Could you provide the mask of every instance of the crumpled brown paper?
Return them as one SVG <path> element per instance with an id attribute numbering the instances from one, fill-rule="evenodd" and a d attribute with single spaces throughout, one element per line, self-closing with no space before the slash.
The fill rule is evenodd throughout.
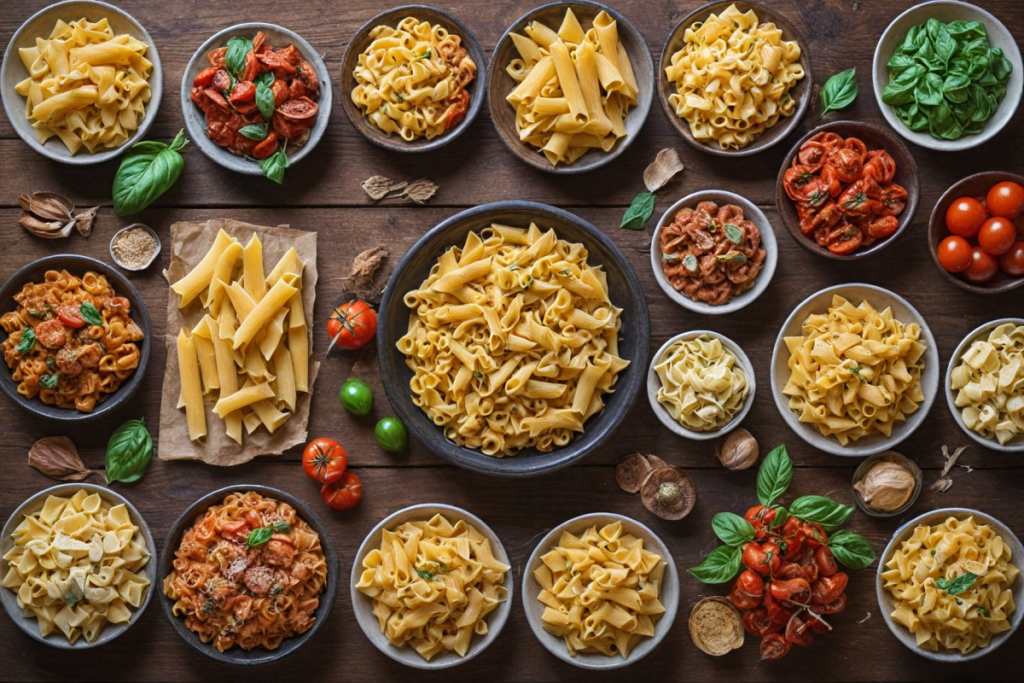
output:
<path id="1" fill-rule="evenodd" d="M 262 426 L 251 434 L 244 433 L 243 445 L 239 445 L 225 434 L 222 420 L 212 411 L 213 403 L 207 398 L 206 405 L 208 435 L 204 443 L 190 441 L 184 411 L 177 408 L 180 391 L 180 378 L 177 357 L 176 338 L 182 326 L 192 330 L 205 313 L 198 299 L 184 309 L 179 309 L 180 297 L 172 291 L 169 295 L 166 339 L 167 357 L 161 405 L 159 433 L 159 458 L 165 460 L 201 460 L 210 464 L 224 466 L 241 464 L 261 455 L 279 454 L 288 448 L 306 441 L 311 395 L 320 364 L 312 360 L 313 341 L 310 335 L 309 393 L 299 393 L 295 412 L 272 436 Z M 171 259 L 164 276 L 171 284 L 180 279 L 206 255 L 220 229 L 239 240 L 244 246 L 255 232 L 262 242 L 265 268 L 268 273 L 289 248 L 294 247 L 304 264 L 302 294 L 308 329 L 312 329 L 317 270 L 316 265 L 316 233 L 290 229 L 286 226 L 270 227 L 257 226 L 232 220 L 210 220 L 206 222 L 179 222 L 171 225 Z"/>

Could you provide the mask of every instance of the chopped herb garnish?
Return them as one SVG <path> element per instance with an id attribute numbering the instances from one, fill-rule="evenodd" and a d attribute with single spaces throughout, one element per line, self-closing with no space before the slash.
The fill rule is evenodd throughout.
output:
<path id="1" fill-rule="evenodd" d="M 565 571 L 570 574 L 572 573 L 573 569 L 573 562 L 571 561 L 567 561 L 565 567 Z"/>
<path id="2" fill-rule="evenodd" d="M 275 596 L 281 593 L 282 591 L 282 586 L 278 585 L 273 587 L 271 591 L 271 595 Z"/>
<path id="3" fill-rule="evenodd" d="M 725 223 L 725 234 L 728 241 L 736 245 L 742 244 L 743 239 L 743 230 L 738 226 L 731 223 Z"/>
<path id="4" fill-rule="evenodd" d="M 960 598 L 955 598 L 955 601 L 957 605 L 963 605 L 962 600 L 958 599 Z"/>
<path id="5" fill-rule="evenodd" d="M 951 580 L 940 578 L 936 579 L 934 583 L 936 588 L 954 596 L 964 592 L 972 587 L 977 579 L 977 575 L 971 572 L 967 572 Z"/>
<path id="6" fill-rule="evenodd" d="M 47 356 L 45 361 L 48 368 L 52 370 L 56 369 L 56 362 L 54 356 Z"/>
<path id="7" fill-rule="evenodd" d="M 986 607 L 978 605 L 980 606 L 976 606 L 976 611 L 982 616 L 987 617 L 991 615 L 989 611 Z"/>
<path id="8" fill-rule="evenodd" d="M 39 383 L 43 387 L 48 389 L 52 389 L 56 387 L 59 379 L 57 374 L 49 374 L 51 375 L 46 375 L 40 378 Z"/>
<path id="9" fill-rule="evenodd" d="M 41 318 L 45 316 L 47 312 L 43 311 L 34 309 L 28 309 L 28 313 L 33 317 Z"/>
<path id="10" fill-rule="evenodd" d="M 17 347 L 18 352 L 22 355 L 27 355 L 34 347 L 37 339 L 35 334 L 33 328 L 27 326 L 23 328 L 21 338 Z"/>
<path id="11" fill-rule="evenodd" d="M 680 259 L 680 254 L 676 253 L 671 253 L 671 254 L 662 252 L 662 261 L 671 261 Z"/>
<path id="12" fill-rule="evenodd" d="M 513 271 L 514 271 L 520 268 L 519 267 L 518 263 L 514 263 L 507 267 L 508 270 Z"/>
<path id="13" fill-rule="evenodd" d="M 396 101 L 400 103 L 404 102 L 404 98 L 400 93 L 394 92 L 393 93 L 393 97 Z"/>
<path id="14" fill-rule="evenodd" d="M 70 587 L 64 596 L 65 603 L 69 607 L 74 608 L 78 603 L 83 602 L 85 598 L 77 583 L 72 582 Z"/>
<path id="15" fill-rule="evenodd" d="M 683 260 L 683 264 L 686 269 L 691 272 L 696 272 L 698 268 L 698 262 L 697 257 L 689 253 Z"/>
<path id="16" fill-rule="evenodd" d="M 207 613 L 212 612 L 214 608 L 214 604 L 211 598 L 207 598 L 204 603 L 202 607 L 202 612 Z"/>
<path id="17" fill-rule="evenodd" d="M 568 269 L 564 269 L 561 273 L 565 276 L 569 276 L 571 275 L 571 271 Z"/>
<path id="18" fill-rule="evenodd" d="M 867 380 L 860 374 L 861 370 L 860 366 L 855 365 L 850 368 L 852 373 L 857 376 L 861 383 L 866 383 Z M 934 556 L 934 549 L 932 553 Z"/>
<path id="19" fill-rule="evenodd" d="M 419 577 L 425 580 L 433 580 L 435 577 L 435 573 L 423 570 L 417 569 L 415 570 Z"/>
<path id="20" fill-rule="evenodd" d="M 422 59 L 426 59 L 430 58 L 432 54 L 431 50 L 427 49 L 424 54 L 415 56 L 413 61 L 417 61 Z"/>
<path id="21" fill-rule="evenodd" d="M 644 585 L 642 579 L 638 579 L 638 581 L 636 589 L 637 591 L 641 591 L 643 589 Z"/>
<path id="22" fill-rule="evenodd" d="M 478 371 L 473 371 L 473 376 L 478 379 L 483 379 L 484 376 L 482 372 Z"/>
<path id="23" fill-rule="evenodd" d="M 747 260 L 745 255 L 739 252 L 733 252 L 731 251 L 723 255 L 719 255 L 716 257 L 719 261 L 728 262 L 732 261 L 737 262 L 744 262 Z"/>
<path id="24" fill-rule="evenodd" d="M 932 549 L 930 554 L 934 557 L 936 554 L 936 550 L 934 549 Z"/>

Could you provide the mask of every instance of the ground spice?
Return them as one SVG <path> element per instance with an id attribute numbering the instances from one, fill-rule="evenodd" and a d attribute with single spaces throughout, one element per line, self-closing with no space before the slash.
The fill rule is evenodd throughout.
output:
<path id="1" fill-rule="evenodd" d="M 115 239 L 112 245 L 112 249 L 117 260 L 128 269 L 142 269 L 150 263 L 157 248 L 157 243 L 148 231 L 140 227 L 134 227 L 120 233 Z"/>

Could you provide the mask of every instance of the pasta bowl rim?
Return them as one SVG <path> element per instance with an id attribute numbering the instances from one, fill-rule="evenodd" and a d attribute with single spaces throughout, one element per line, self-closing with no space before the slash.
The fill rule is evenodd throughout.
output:
<path id="1" fill-rule="evenodd" d="M 11 620 L 24 632 L 35 640 L 61 650 L 84 650 L 100 646 L 114 640 L 138 622 L 151 601 L 154 592 L 160 591 L 160 586 L 155 577 L 155 568 L 159 566 L 158 551 L 150 529 L 144 518 L 127 497 L 106 486 L 82 481 L 57 483 L 31 495 L 14 510 L 3 526 L 0 538 L 0 557 L 13 547 L 11 535 L 28 510 L 41 509 L 47 497 L 53 495 L 71 497 L 78 490 L 83 489 L 98 494 L 109 504 L 124 504 L 128 510 L 133 524 L 138 527 L 151 557 L 144 568 L 150 576 L 150 584 L 139 608 L 131 611 L 131 619 L 125 624 L 106 624 L 96 641 L 88 643 L 81 637 L 72 645 L 59 630 L 47 637 L 41 636 L 35 617 L 25 617 L 18 606 L 16 594 L 9 588 L 0 588 L 0 601 Z"/>
<path id="2" fill-rule="evenodd" d="M 951 387 L 951 375 L 955 365 L 959 360 L 969 345 L 997 326 L 1008 323 L 1024 325 L 1024 318 L 1005 317 L 989 321 L 976 327 L 961 340 L 950 357 L 944 376 L 944 391 L 947 405 L 956 423 L 962 431 L 983 447 L 1005 453 L 1019 453 L 1024 452 L 1024 434 L 1019 434 L 1006 444 L 1001 444 L 995 439 L 985 438 L 980 434 L 968 428 L 963 420 L 960 409 L 955 406 L 955 396 Z"/>
<path id="3" fill-rule="evenodd" d="M 776 270 L 778 259 L 778 247 L 772 224 L 764 213 L 757 205 L 741 195 L 726 190 L 708 189 L 688 194 L 671 205 L 662 215 L 652 233 L 650 255 L 652 271 L 658 284 L 666 295 L 675 303 L 696 313 L 712 315 L 727 315 L 741 310 L 761 296 L 770 284 Z M 745 218 L 755 223 L 761 236 L 761 246 L 766 252 L 766 257 L 752 287 L 737 295 L 724 304 L 717 306 L 693 300 L 675 289 L 666 277 L 658 243 L 662 230 L 673 222 L 675 214 L 683 209 L 703 201 L 716 201 L 724 198 L 729 203 L 735 203 L 743 209 Z"/>
<path id="4" fill-rule="evenodd" d="M 162 64 L 156 43 L 142 24 L 124 9 L 100 0 L 65 0 L 46 6 L 35 12 L 19 26 L 12 36 L 5 50 L 0 72 L 0 96 L 10 124 L 20 139 L 36 152 L 56 162 L 76 166 L 83 166 L 102 163 L 118 157 L 125 153 L 135 144 L 145 139 L 157 116 L 163 95 L 163 81 Z M 138 127 L 124 144 L 118 147 L 91 154 L 86 149 L 73 156 L 56 136 L 44 143 L 40 143 L 25 115 L 25 99 L 13 91 L 13 84 L 22 79 L 13 76 L 11 69 L 24 69 L 17 52 L 19 43 L 32 25 L 45 21 L 51 24 L 49 31 L 58 19 L 69 19 L 60 15 L 77 5 L 88 5 L 108 14 L 115 14 L 132 26 L 133 36 L 147 44 L 146 58 L 153 64 L 152 72 L 148 80 L 151 96 L 144 116 Z M 75 21 L 83 17 L 74 17 Z"/>
<path id="5" fill-rule="evenodd" d="M 151 318 L 143 297 L 127 278 L 114 267 L 97 259 L 85 255 L 65 253 L 49 255 L 33 261 L 19 268 L 0 287 L 0 314 L 13 310 L 13 296 L 33 277 L 32 273 L 38 270 L 44 272 L 49 269 L 77 269 L 82 272 L 71 272 L 78 278 L 87 270 L 93 270 L 107 277 L 118 293 L 128 298 L 132 308 L 131 317 L 142 330 L 145 336 L 141 343 L 139 365 L 128 379 L 89 413 L 45 404 L 38 397 L 29 399 L 19 394 L 10 368 L 0 365 L 0 391 L 13 403 L 25 411 L 40 418 L 60 424 L 72 424 L 89 422 L 113 413 L 129 402 L 144 382 L 154 342 L 154 332 Z"/>
<path id="6" fill-rule="evenodd" d="M 649 654 L 661 643 L 672 628 L 677 615 L 680 596 L 680 582 L 678 570 L 668 545 L 648 526 L 628 516 L 611 512 L 593 512 L 574 517 L 551 528 L 533 548 L 522 572 L 521 599 L 530 629 L 541 644 L 560 660 L 584 669 L 595 670 L 610 670 L 622 668 L 638 662 Z M 536 566 L 542 549 L 546 550 L 554 546 L 562 532 L 577 529 L 585 530 L 591 526 L 602 526 L 617 521 L 622 522 L 623 526 L 632 533 L 646 536 L 643 541 L 659 547 L 648 550 L 657 551 L 666 565 L 665 575 L 659 599 L 668 591 L 669 597 L 661 602 L 667 610 L 655 625 L 655 635 L 640 641 L 633 649 L 626 660 L 619 655 L 609 657 L 599 654 L 578 653 L 574 658 L 569 654 L 562 640 L 544 630 L 539 622 L 544 606 L 535 598 L 539 587 L 533 577 L 532 568 Z"/>
<path id="7" fill-rule="evenodd" d="M 1024 63 L 1015 38 L 1006 26 L 988 10 L 973 4 L 956 0 L 931 0 L 906 9 L 890 22 L 879 38 L 873 54 L 871 69 L 873 90 L 877 105 L 884 119 L 901 137 L 918 146 L 942 152 L 961 151 L 979 146 L 999 134 L 1013 118 L 1021 100 Z M 886 64 L 910 27 L 925 22 L 939 6 L 946 6 L 955 14 L 963 15 L 963 19 L 980 21 L 985 24 L 991 47 L 1002 47 L 1005 56 L 1012 64 L 1013 70 L 1007 83 L 1007 93 L 997 106 L 996 113 L 987 120 L 981 133 L 963 136 L 956 140 L 937 140 L 928 131 L 913 131 L 906 127 L 894 112 L 892 106 L 883 102 L 882 94 L 890 79 Z M 1006 45 L 995 45 L 991 39 L 993 34 L 989 27 L 994 27 Z M 884 56 L 882 51 L 892 35 L 902 31 L 903 36 L 894 37 Z"/>
<path id="8" fill-rule="evenodd" d="M 937 345 L 926 320 L 914 306 L 901 296 L 876 285 L 860 282 L 852 282 L 827 287 L 809 295 L 796 306 L 779 329 L 773 348 L 770 370 L 772 396 L 777 409 L 789 428 L 809 446 L 837 456 L 850 457 L 863 457 L 893 449 L 917 430 L 933 406 L 942 372 Z M 853 304 L 854 300 L 843 292 L 856 288 L 868 289 L 876 298 L 868 301 L 879 311 L 895 303 L 907 309 L 913 319 L 900 322 L 915 322 L 920 325 L 926 348 L 924 356 L 925 368 L 921 376 L 921 387 L 925 397 L 917 410 L 901 423 L 894 425 L 890 438 L 877 433 L 845 446 L 840 445 L 835 437 L 822 435 L 814 426 L 800 422 L 788 405 L 788 398 L 781 393 L 786 383 L 782 373 L 788 373 L 788 358 L 784 358 L 785 348 L 784 338 L 800 331 L 803 320 L 812 312 L 821 309 L 827 310 L 831 303 L 818 304 L 818 300 L 830 302 L 832 295 L 840 294 Z M 809 310 L 798 318 L 798 314 L 805 309 Z M 886 305 L 879 308 L 880 301 Z"/>
<path id="9" fill-rule="evenodd" d="M 487 618 L 488 633 L 481 638 L 475 636 L 466 655 L 462 657 L 448 650 L 429 661 L 422 658 L 412 647 L 394 647 L 380 631 L 378 622 L 368 605 L 372 605 L 371 599 L 356 588 L 362 569 L 362 561 L 371 550 L 378 546 L 383 531 L 391 526 L 412 521 L 428 520 L 438 513 L 450 518 L 459 517 L 470 524 L 490 541 L 496 558 L 512 566 L 511 559 L 499 537 L 489 525 L 476 515 L 460 507 L 439 503 L 423 503 L 409 506 L 392 513 L 376 524 L 364 539 L 353 557 L 350 579 L 350 597 L 355 618 L 365 636 L 378 650 L 392 659 L 411 668 L 422 670 L 438 670 L 451 668 L 469 661 L 484 651 L 498 638 L 510 615 L 515 589 L 514 566 L 506 572 L 504 586 L 508 592 L 508 598 L 498 605 Z"/>
<path id="10" fill-rule="evenodd" d="M 736 342 L 722 334 L 711 330 L 699 329 L 680 333 L 667 340 L 652 356 L 647 375 L 647 396 L 652 409 L 662 424 L 678 436 L 699 441 L 717 439 L 733 431 L 743 422 L 753 405 L 756 391 L 756 384 L 754 368 L 744 351 Z M 723 346 L 734 355 L 738 363 L 747 375 L 748 385 L 748 393 L 740 410 L 723 426 L 714 430 L 699 432 L 686 427 L 673 419 L 657 399 L 657 391 L 662 385 L 655 368 L 661 356 L 674 344 L 679 341 L 689 341 L 703 335 L 708 335 L 720 340 Z"/>
<path id="11" fill-rule="evenodd" d="M 213 143 L 206 135 L 205 115 L 192 101 L 190 95 L 192 83 L 206 60 L 206 54 L 220 44 L 235 36 L 269 30 L 283 35 L 302 52 L 303 57 L 315 71 L 320 83 L 319 98 L 315 101 L 318 107 L 316 120 L 305 143 L 294 153 L 286 152 L 290 168 L 304 159 L 318 144 L 327 128 L 332 109 L 333 97 L 329 71 L 318 51 L 298 33 L 280 25 L 267 22 L 242 22 L 227 27 L 213 34 L 197 48 L 183 71 L 180 96 L 185 127 L 192 142 L 208 158 L 223 168 L 245 175 L 262 177 L 263 173 L 259 165 L 243 157 L 239 157 Z M 268 42 L 273 39 L 268 35 Z"/>
<path id="12" fill-rule="evenodd" d="M 875 577 L 875 592 L 877 604 L 888 628 L 899 642 L 919 656 L 935 661 L 956 663 L 977 659 L 995 650 L 1014 634 L 1024 618 L 1024 575 L 1018 577 L 1009 590 L 1014 594 L 1016 609 L 1010 619 L 1011 627 L 1008 631 L 994 635 L 987 647 L 975 649 L 971 654 L 963 655 L 956 651 L 942 650 L 935 652 L 918 647 L 914 634 L 891 618 L 893 599 L 884 587 L 881 575 L 885 570 L 885 565 L 902 542 L 911 534 L 917 525 L 941 522 L 950 516 L 958 517 L 973 516 L 980 522 L 992 526 L 1012 549 L 1012 554 L 1019 564 L 1024 554 L 1024 546 L 1011 528 L 993 516 L 974 508 L 958 507 L 945 507 L 923 513 L 904 523 L 896 529 L 879 557 Z"/>
<path id="13" fill-rule="evenodd" d="M 253 667 L 278 661 L 293 654 L 313 639 L 326 623 L 335 604 L 340 584 L 341 563 L 327 527 L 304 501 L 282 489 L 264 485 L 239 483 L 219 488 L 202 495 L 186 507 L 169 528 L 164 541 L 164 551 L 158 566 L 158 580 L 162 610 L 176 634 L 193 649 L 210 659 L 222 663 L 237 666 Z M 222 653 L 210 643 L 203 643 L 197 634 L 186 626 L 183 619 L 173 615 L 173 601 L 163 593 L 162 583 L 173 567 L 173 563 L 181 538 L 187 529 L 193 526 L 198 517 L 213 505 L 220 504 L 229 493 L 255 492 L 265 497 L 275 498 L 292 506 L 303 520 L 318 534 L 328 568 L 328 572 L 324 587 L 319 596 L 320 602 L 315 611 L 314 625 L 306 632 L 286 638 L 276 650 L 257 648 L 247 651 L 236 646 Z"/>

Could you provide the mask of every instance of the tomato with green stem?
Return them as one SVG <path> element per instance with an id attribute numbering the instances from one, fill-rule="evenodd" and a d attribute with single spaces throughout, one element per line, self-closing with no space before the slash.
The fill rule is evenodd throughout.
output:
<path id="1" fill-rule="evenodd" d="M 358 300 L 343 303 L 332 311 L 327 326 L 327 332 L 331 342 L 328 352 L 336 345 L 345 350 L 356 350 L 364 347 L 375 337 L 377 326 L 377 313 L 368 303 Z"/>
<path id="2" fill-rule="evenodd" d="M 304 449 L 302 463 L 305 473 L 312 479 L 322 484 L 328 484 L 340 480 L 345 472 L 347 465 L 347 454 L 337 441 L 326 438 L 319 438 L 310 441 Z"/>
<path id="3" fill-rule="evenodd" d="M 363 487 L 360 479 L 354 472 L 345 472 L 344 476 L 336 482 L 325 484 L 322 488 L 320 494 L 322 499 L 329 507 L 339 510 L 351 509 L 361 501 L 363 494 Z"/>

